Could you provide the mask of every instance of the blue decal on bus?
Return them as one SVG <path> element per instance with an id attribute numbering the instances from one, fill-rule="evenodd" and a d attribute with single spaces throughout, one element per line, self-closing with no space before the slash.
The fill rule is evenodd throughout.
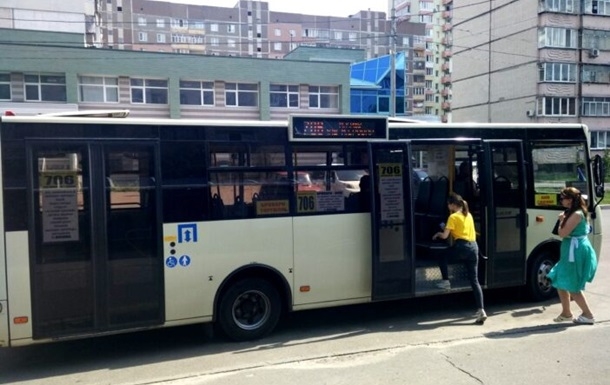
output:
<path id="1" fill-rule="evenodd" d="M 178 261 L 177 260 L 175 257 L 171 256 L 167 258 L 165 263 L 167 267 L 172 268 L 176 266 Z"/>
<path id="2" fill-rule="evenodd" d="M 191 243 L 189 242 L 197 243 L 197 226 L 194 222 L 190 224 L 182 224 L 177 226 L 178 234 L 178 243 Z"/>
<path id="3" fill-rule="evenodd" d="M 191 259 L 188 255 L 183 255 L 179 258 L 179 262 L 181 266 L 185 267 L 189 265 L 190 265 Z"/>

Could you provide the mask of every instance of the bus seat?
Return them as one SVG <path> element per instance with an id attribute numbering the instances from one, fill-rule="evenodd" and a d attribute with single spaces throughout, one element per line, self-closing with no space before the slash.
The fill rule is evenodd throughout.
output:
<path id="1" fill-rule="evenodd" d="M 430 177 L 426 177 L 420 182 L 416 198 L 414 204 L 414 209 L 415 213 L 427 213 L 428 210 L 432 186 L 432 181 Z"/>
<path id="2" fill-rule="evenodd" d="M 215 219 L 224 219 L 225 217 L 225 209 L 224 204 L 219 194 L 215 193 L 212 197 L 211 202 L 211 208 L 212 218 Z"/>
<path id="3" fill-rule="evenodd" d="M 437 232 L 442 231 L 441 223 L 445 222 L 448 215 L 448 211 L 446 202 L 448 197 L 449 189 L 448 178 L 443 176 L 438 179 L 431 182 L 430 195 L 428 205 L 428 209 L 425 215 L 416 215 L 415 220 L 415 225 L 416 245 L 419 251 L 423 251 L 428 255 L 433 255 L 439 250 L 444 249 L 448 247 L 448 243 L 443 241 L 432 241 L 432 236 Z"/>
<path id="4" fill-rule="evenodd" d="M 248 216 L 248 208 L 246 204 L 241 196 L 235 196 L 235 201 L 233 206 L 231 206 L 231 213 L 230 217 L 233 218 L 247 218 Z"/>
<path id="5" fill-rule="evenodd" d="M 448 178 L 443 176 L 437 180 L 433 182 L 429 203 L 428 215 L 441 216 L 445 216 L 447 213 L 447 203 L 449 183 Z"/>

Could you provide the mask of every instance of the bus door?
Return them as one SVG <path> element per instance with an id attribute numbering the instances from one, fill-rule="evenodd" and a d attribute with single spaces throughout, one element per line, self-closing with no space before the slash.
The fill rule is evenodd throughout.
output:
<path id="1" fill-rule="evenodd" d="M 44 140 L 28 142 L 29 240 L 34 338 L 58 337 L 107 331 L 158 324 L 162 322 L 162 266 L 160 241 L 158 177 L 158 145 L 154 142 L 141 142 L 124 144 L 95 141 L 80 142 Z"/>
<path id="2" fill-rule="evenodd" d="M 369 143 L 370 148 L 372 165 L 372 197 L 373 201 L 371 207 L 373 275 L 372 290 L 373 299 L 404 297 L 413 291 L 413 240 L 410 191 L 410 172 L 409 167 L 410 151 L 407 143 Z"/>
<path id="3" fill-rule="evenodd" d="M 485 207 L 481 229 L 485 232 L 482 236 L 481 253 L 487 257 L 484 276 L 489 287 L 496 287 L 516 285 L 525 283 L 526 267 L 526 230 L 527 222 L 526 213 L 525 172 L 522 141 L 514 140 L 485 140 L 484 145 L 482 170 L 479 168 L 479 183 L 482 196 Z"/>

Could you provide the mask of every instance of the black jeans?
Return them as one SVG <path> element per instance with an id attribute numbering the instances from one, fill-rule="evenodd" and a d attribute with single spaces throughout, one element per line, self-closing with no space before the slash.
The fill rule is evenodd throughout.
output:
<path id="1" fill-rule="evenodd" d="M 470 242 L 462 240 L 457 240 L 453 246 L 441 253 L 439 261 L 439 267 L 444 280 L 448 280 L 448 263 L 450 258 L 454 261 L 458 261 L 462 263 L 466 269 L 468 278 L 474 294 L 477 307 L 481 309 L 483 308 L 483 296 L 481 287 L 478 280 L 478 260 L 479 250 L 476 242 Z"/>

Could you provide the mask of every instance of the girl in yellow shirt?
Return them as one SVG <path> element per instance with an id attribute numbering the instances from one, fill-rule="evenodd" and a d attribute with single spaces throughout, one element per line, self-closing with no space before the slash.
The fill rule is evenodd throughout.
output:
<path id="1" fill-rule="evenodd" d="M 451 235 L 454 245 L 442 254 L 439 264 L 443 281 L 439 283 L 438 287 L 444 289 L 450 289 L 450 283 L 448 275 L 448 260 L 450 256 L 460 261 L 464 264 L 474 294 L 477 307 L 476 319 L 475 323 L 483 324 L 487 318 L 484 308 L 482 290 L 478 280 L 478 260 L 479 250 L 476 240 L 476 234 L 473 217 L 469 210 L 467 202 L 459 195 L 455 193 L 451 193 L 448 198 L 447 202 L 450 213 L 447 223 L 443 231 L 434 234 L 432 240 L 441 239 L 446 239 Z"/>

